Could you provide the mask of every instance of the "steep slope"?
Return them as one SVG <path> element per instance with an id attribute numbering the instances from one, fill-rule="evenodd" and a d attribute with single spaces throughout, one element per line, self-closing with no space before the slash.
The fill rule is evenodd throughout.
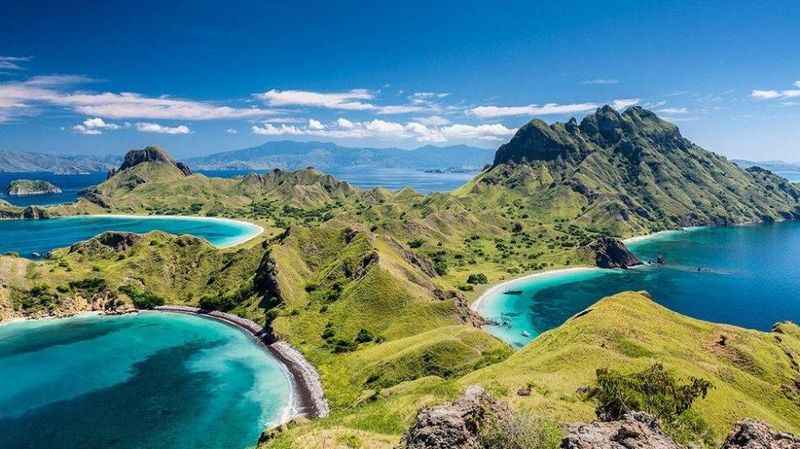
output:
<path id="1" fill-rule="evenodd" d="M 704 150 L 682 136 L 676 126 L 637 106 L 631 107 L 622 114 L 607 105 L 582 120 L 550 125 L 536 119 L 521 128 L 509 142 L 498 149 L 493 167 L 462 190 L 460 194 L 492 195 L 499 188 L 509 189 L 535 206 L 542 215 L 564 219 L 625 236 L 684 226 L 781 220 L 799 217 L 798 202 L 800 191 L 788 181 L 765 170 L 754 167 L 744 170 L 721 156 Z"/>

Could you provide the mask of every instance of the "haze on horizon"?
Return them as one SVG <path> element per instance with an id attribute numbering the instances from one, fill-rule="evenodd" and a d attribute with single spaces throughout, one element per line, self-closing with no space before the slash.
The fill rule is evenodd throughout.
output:
<path id="1" fill-rule="evenodd" d="M 257 145 L 269 140 L 320 140 L 349 146 L 408 147 L 463 144 L 494 148 L 508 140 L 517 128 L 535 117 L 550 122 L 582 116 L 607 103 L 621 109 L 636 103 L 679 125 L 684 135 L 706 148 L 733 158 L 800 161 L 800 26 L 800 3 L 787 1 L 678 3 L 613 1 L 539 5 L 515 1 L 500 7 L 489 2 L 405 2 L 392 5 L 364 5 L 357 2 L 308 2 L 301 7 L 275 2 L 258 2 L 226 8 L 210 2 L 130 3 L 113 1 L 77 8 L 71 5 L 7 4 L 0 26 L 0 149 L 64 153 L 119 154 L 130 148 L 157 143 L 182 158 Z"/>

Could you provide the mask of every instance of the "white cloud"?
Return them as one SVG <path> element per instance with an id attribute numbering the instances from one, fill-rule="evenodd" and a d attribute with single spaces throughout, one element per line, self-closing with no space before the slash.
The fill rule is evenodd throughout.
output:
<path id="1" fill-rule="evenodd" d="M 447 126 L 431 126 L 414 121 L 404 123 L 387 121 L 378 119 L 358 122 L 354 122 L 344 118 L 340 118 L 335 122 L 326 125 L 319 123 L 323 127 L 312 126 L 312 120 L 307 127 L 284 125 L 276 126 L 270 123 L 265 123 L 261 126 L 253 126 L 251 129 L 254 134 L 272 136 L 309 136 L 340 139 L 366 139 L 411 140 L 419 142 L 478 141 L 502 141 L 513 135 L 516 130 L 500 124 L 467 125 L 463 124 L 455 124 Z"/>
<path id="2" fill-rule="evenodd" d="M 189 134 L 190 130 L 187 126 L 181 125 L 174 127 L 165 126 L 155 123 L 141 122 L 135 124 L 137 130 L 141 132 L 151 133 L 168 134 L 174 135 L 183 134 Z"/>
<path id="3" fill-rule="evenodd" d="M 490 118 L 525 115 L 540 115 L 567 114 L 579 112 L 583 112 L 597 109 L 600 105 L 593 103 L 563 104 L 550 103 L 540 106 L 535 105 L 503 107 L 501 106 L 481 106 L 470 109 L 466 112 L 481 118 Z"/>
<path id="4" fill-rule="evenodd" d="M 83 122 L 72 127 L 72 130 L 80 134 L 89 135 L 101 135 L 103 130 L 116 130 L 122 128 L 118 124 L 106 122 L 101 118 L 97 117 L 93 118 L 86 118 Z"/>
<path id="5" fill-rule="evenodd" d="M 641 100 L 638 98 L 633 98 L 631 99 L 618 99 L 613 101 L 611 105 L 614 109 L 621 110 L 625 109 L 631 106 L 638 104 Z"/>
<path id="6" fill-rule="evenodd" d="M 302 135 L 303 133 L 300 129 L 294 126 L 283 124 L 277 127 L 271 123 L 266 123 L 259 127 L 260 126 L 255 125 L 251 127 L 251 130 L 254 134 L 271 136 L 290 135 Z"/>
<path id="7" fill-rule="evenodd" d="M 751 97 L 755 99 L 760 100 L 782 99 L 800 97 L 800 81 L 793 82 L 793 86 L 799 88 L 797 89 L 777 90 L 773 89 L 767 90 L 752 90 Z"/>
<path id="8" fill-rule="evenodd" d="M 320 121 L 313 119 L 309 119 L 308 124 L 309 129 L 316 130 L 321 130 L 325 129 L 325 127 Z"/>
<path id="9" fill-rule="evenodd" d="M 374 99 L 374 95 L 364 89 L 354 89 L 346 92 L 330 93 L 325 93 L 297 90 L 288 90 L 282 91 L 273 89 L 263 93 L 254 95 L 272 106 L 305 106 L 334 109 L 351 110 L 367 110 L 374 109 L 375 105 L 361 101 Z"/>
<path id="10" fill-rule="evenodd" d="M 338 128 L 339 127 L 343 129 L 351 129 L 355 127 L 354 123 L 344 118 L 339 118 L 337 121 Z"/>
<path id="11" fill-rule="evenodd" d="M 409 113 L 422 112 L 427 110 L 430 108 L 427 106 L 403 105 L 391 105 L 389 106 L 377 106 L 376 109 L 378 114 L 386 115 L 393 114 L 402 114 Z"/>
<path id="12" fill-rule="evenodd" d="M 590 80 L 582 81 L 581 84 L 586 85 L 609 85 L 618 84 L 619 82 L 618 80 L 614 79 L 594 79 Z"/>
<path id="13" fill-rule="evenodd" d="M 679 107 L 681 108 L 665 108 L 655 111 L 663 114 L 684 114 L 688 113 L 688 109 L 684 107 Z"/>
<path id="14" fill-rule="evenodd" d="M 277 112 L 258 108 L 238 108 L 217 105 L 207 102 L 172 98 L 167 96 L 149 97 L 134 93 L 94 93 L 77 91 L 69 92 L 64 89 L 73 84 L 92 81 L 86 77 L 71 75 L 36 76 L 25 81 L 0 83 L 0 119 L 23 115 L 34 105 L 47 105 L 67 108 L 78 113 L 108 118 L 176 119 L 187 120 L 202 120 L 248 118 L 274 114 Z"/>
<path id="15" fill-rule="evenodd" d="M 444 117 L 436 115 L 425 117 L 418 117 L 413 120 L 425 125 L 432 126 L 441 126 L 446 125 L 451 123 L 450 120 Z"/>
<path id="16" fill-rule="evenodd" d="M 29 57 L 16 57 L 0 56 L 0 69 L 5 70 L 23 70 L 23 67 L 17 63 L 24 62 L 28 62 L 33 58 Z"/>
<path id="17" fill-rule="evenodd" d="M 226 128 L 226 133 L 231 134 L 238 134 L 238 132 L 237 130 L 232 128 L 228 128 L 227 130 Z"/>

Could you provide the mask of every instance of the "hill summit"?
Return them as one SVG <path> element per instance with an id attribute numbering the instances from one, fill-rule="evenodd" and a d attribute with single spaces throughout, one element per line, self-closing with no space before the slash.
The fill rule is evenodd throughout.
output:
<path id="1" fill-rule="evenodd" d="M 192 173 L 191 169 L 185 164 L 181 162 L 177 162 L 167 151 L 157 146 L 148 146 L 139 150 L 131 150 L 127 152 L 119 169 L 113 169 L 109 171 L 108 178 L 112 177 L 117 173 L 130 169 L 140 164 L 148 162 L 153 162 L 167 164 L 171 165 L 178 169 L 184 176 L 190 176 Z"/>
<path id="2" fill-rule="evenodd" d="M 531 200 L 540 208 L 561 218 L 578 221 L 622 235 L 631 235 L 684 226 L 715 225 L 800 218 L 800 191 L 788 181 L 766 170 L 755 168 L 742 169 L 722 156 L 705 150 L 682 136 L 677 126 L 638 106 L 632 107 L 621 113 L 609 106 L 604 106 L 578 123 L 574 118 L 565 123 L 548 124 L 540 120 L 534 120 L 519 129 L 513 138 L 497 150 L 492 168 L 480 176 L 470 187 L 472 193 L 505 186 Z"/>

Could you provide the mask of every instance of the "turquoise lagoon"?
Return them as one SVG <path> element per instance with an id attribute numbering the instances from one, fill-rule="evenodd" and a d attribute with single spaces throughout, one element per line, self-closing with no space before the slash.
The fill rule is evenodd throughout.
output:
<path id="1" fill-rule="evenodd" d="M 259 234 L 263 230 L 254 224 L 219 218 L 164 216 L 93 215 L 89 216 L 73 216 L 42 220 L 0 220 L 0 253 L 16 252 L 25 257 L 33 257 L 35 252 L 42 256 L 52 249 L 68 246 L 76 242 L 88 239 L 106 231 L 118 231 L 142 233 L 158 230 L 175 234 L 189 234 L 206 239 L 212 244 L 218 247 L 232 246 L 243 242 Z"/>
<path id="2" fill-rule="evenodd" d="M 241 449 L 254 446 L 264 426 L 279 422 L 291 415 L 292 391 L 288 374 L 279 362 L 240 330 L 214 320 L 179 314 L 147 312 L 141 314 L 114 317 L 84 316 L 66 319 L 10 323 L 0 328 L 0 448 L 59 449 L 130 449 Z"/>
<path id="3" fill-rule="evenodd" d="M 703 228 L 663 233 L 628 243 L 629 248 L 645 261 L 664 255 L 665 265 L 647 265 L 627 270 L 608 270 L 588 268 L 553 272 L 509 282 L 489 290 L 474 307 L 484 316 L 500 324 L 486 327 L 488 331 L 516 347 L 522 347 L 541 333 L 557 326 L 603 297 L 627 290 L 645 290 L 659 303 L 677 312 L 701 319 L 768 331 L 778 321 L 800 321 L 800 222 L 784 222 L 773 224 Z"/>

